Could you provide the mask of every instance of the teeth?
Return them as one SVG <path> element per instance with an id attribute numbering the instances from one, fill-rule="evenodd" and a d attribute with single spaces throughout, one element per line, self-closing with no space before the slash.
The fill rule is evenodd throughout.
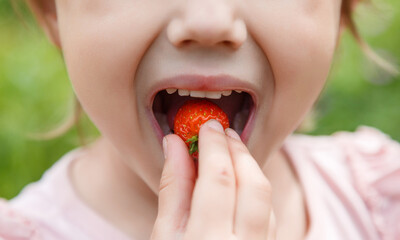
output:
<path id="1" fill-rule="evenodd" d="M 221 97 L 221 92 L 206 92 L 206 97 L 212 99 L 220 99 Z"/>
<path id="2" fill-rule="evenodd" d="M 179 95 L 182 96 L 189 96 L 190 95 L 190 91 L 185 89 L 179 89 L 178 92 Z"/>
<path id="3" fill-rule="evenodd" d="M 232 92 L 231 90 L 227 91 L 222 91 L 222 95 L 225 96 L 230 96 Z"/>
<path id="4" fill-rule="evenodd" d="M 177 90 L 178 89 L 169 88 L 171 89 L 166 89 L 166 90 L 168 94 L 172 94 L 176 92 Z"/>
<path id="5" fill-rule="evenodd" d="M 229 96 L 232 94 L 232 90 L 218 91 L 200 91 L 183 89 L 179 89 L 169 88 L 170 89 L 166 89 L 166 90 L 168 94 L 172 94 L 178 91 L 178 95 L 183 96 L 189 96 L 197 98 L 203 98 L 216 99 L 220 99 L 222 95 L 223 96 Z M 239 93 L 243 92 L 240 90 L 234 90 L 235 92 Z"/>
<path id="6" fill-rule="evenodd" d="M 206 96 L 206 92 L 202 91 L 190 91 L 190 96 L 193 97 L 204 98 Z"/>

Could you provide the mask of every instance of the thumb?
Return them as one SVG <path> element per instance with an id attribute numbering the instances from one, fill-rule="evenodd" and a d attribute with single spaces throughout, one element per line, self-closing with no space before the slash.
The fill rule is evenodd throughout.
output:
<path id="1" fill-rule="evenodd" d="M 186 145 L 178 135 L 171 134 L 163 138 L 163 144 L 165 159 L 165 163 L 160 182 L 158 209 L 158 213 L 151 239 L 155 240 L 161 239 L 169 240 L 176 239 L 178 234 L 179 234 L 185 230 L 186 223 L 189 215 L 193 189 L 196 178 L 195 164 L 190 156 Z"/>

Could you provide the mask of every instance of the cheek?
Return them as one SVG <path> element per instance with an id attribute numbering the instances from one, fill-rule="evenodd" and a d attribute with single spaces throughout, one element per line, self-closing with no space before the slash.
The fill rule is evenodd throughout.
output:
<path id="1" fill-rule="evenodd" d="M 339 18 L 336 12 L 340 12 L 338 4 L 328 0 L 321 4 L 309 4 L 306 8 L 298 6 L 285 6 L 285 0 L 280 6 L 271 7 L 267 10 L 261 8 L 253 9 L 255 13 L 251 20 L 250 29 L 269 60 L 274 77 L 275 86 L 272 106 L 262 117 L 267 119 L 268 124 L 259 124 L 260 131 L 274 139 L 275 143 L 281 141 L 296 128 L 317 98 L 321 91 L 328 75 L 335 48 L 338 29 Z"/>
<path id="2" fill-rule="evenodd" d="M 275 101 L 283 101 L 288 104 L 280 104 L 289 108 L 291 113 L 298 111 L 297 115 L 309 107 L 321 91 L 328 75 L 334 51 L 336 38 L 336 34 L 334 26 L 331 28 L 325 28 L 329 25 L 319 23 L 305 18 L 305 19 L 294 21 L 288 26 L 275 30 L 280 32 L 283 36 L 276 40 L 269 42 L 266 49 L 269 53 L 271 65 L 274 74 L 275 82 Z"/>
<path id="3" fill-rule="evenodd" d="M 318 93 L 325 80 L 329 70 L 335 47 L 338 27 L 338 18 L 335 14 L 335 8 L 326 1 L 325 5 L 307 5 L 306 9 L 313 8 L 313 11 L 301 11 L 299 7 L 292 7 L 280 6 L 286 10 L 269 9 L 269 14 L 258 14 L 258 19 L 253 19 L 252 31 L 268 58 L 275 78 L 276 90 L 283 91 L 296 91 L 298 96 L 299 92 L 314 90 Z M 310 89 L 308 86 L 316 86 Z M 285 15 L 281 14 L 285 11 Z"/>
<path id="4" fill-rule="evenodd" d="M 89 13 L 82 11 L 73 11 L 73 14 L 60 14 L 60 30 L 65 60 L 73 87 L 84 109 L 101 132 L 116 141 L 130 142 L 134 141 L 134 133 L 138 132 L 137 114 L 134 78 L 137 67 L 142 56 L 161 26 L 162 21 L 152 15 L 138 14 L 149 10 L 143 8 L 113 9 L 105 14 L 98 14 L 96 9 L 91 9 Z"/>

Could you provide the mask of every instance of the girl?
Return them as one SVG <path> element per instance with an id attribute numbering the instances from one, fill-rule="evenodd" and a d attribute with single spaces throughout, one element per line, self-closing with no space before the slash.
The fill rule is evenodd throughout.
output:
<path id="1" fill-rule="evenodd" d="M 292 134 L 318 97 L 327 77 L 336 45 L 344 27 L 348 26 L 355 31 L 349 16 L 358 0 L 293 1 L 223 0 L 158 1 L 94 0 L 28 0 L 28 4 L 51 41 L 61 49 L 76 96 L 85 111 L 103 135 L 89 146 L 76 149 L 66 154 L 37 182 L 29 185 L 15 198 L 0 207 L 0 239 L 151 239 L 155 240 L 238 239 L 242 240 L 275 239 L 382 239 L 400 239 L 400 191 L 397 183 L 400 179 L 400 145 L 374 128 L 361 127 L 354 133 L 341 132 L 329 137 L 314 137 Z M 171 133 L 173 119 L 177 110 L 188 98 L 212 98 L 228 115 L 232 127 L 224 130 L 218 121 L 210 120 L 200 128 L 198 170 L 189 154 L 185 143 L 176 135 Z"/>

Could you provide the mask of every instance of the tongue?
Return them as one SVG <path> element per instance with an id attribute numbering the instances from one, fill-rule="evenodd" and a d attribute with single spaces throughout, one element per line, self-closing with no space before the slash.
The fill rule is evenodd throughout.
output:
<path id="1" fill-rule="evenodd" d="M 233 121 L 236 114 L 242 109 L 242 105 L 244 102 L 244 95 L 234 92 L 230 96 L 226 97 L 221 97 L 221 99 L 206 99 L 218 105 L 227 115 L 229 119 L 231 128 L 233 125 Z M 164 99 L 164 106 L 167 110 L 167 118 L 170 129 L 173 129 L 174 122 L 175 116 L 180 107 L 189 99 L 195 99 L 192 97 L 187 96 L 183 97 L 176 94 L 166 95 Z"/>

